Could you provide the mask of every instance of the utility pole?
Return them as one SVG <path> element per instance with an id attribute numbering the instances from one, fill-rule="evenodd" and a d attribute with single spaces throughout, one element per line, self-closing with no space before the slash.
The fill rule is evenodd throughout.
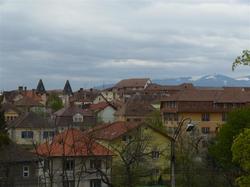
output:
<path id="1" fill-rule="evenodd" d="M 178 137 L 181 133 L 180 134 L 181 130 L 181 129 L 185 122 L 188 121 L 186 131 L 188 132 L 193 130 L 194 126 L 195 125 L 190 123 L 192 122 L 191 118 L 186 118 L 182 119 L 179 123 L 178 121 L 178 126 L 174 133 L 174 135 L 171 141 L 171 187 L 175 187 L 175 166 L 176 162 L 175 151 L 175 144 Z"/>

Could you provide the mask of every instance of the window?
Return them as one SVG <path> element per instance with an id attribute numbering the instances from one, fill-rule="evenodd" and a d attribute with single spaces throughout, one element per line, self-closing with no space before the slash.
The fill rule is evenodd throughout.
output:
<path id="1" fill-rule="evenodd" d="M 64 180 L 63 183 L 63 187 L 75 187 L 75 181 L 73 180 Z"/>
<path id="2" fill-rule="evenodd" d="M 210 128 L 208 127 L 202 127 L 202 133 L 205 134 L 209 134 L 210 132 Z"/>
<path id="3" fill-rule="evenodd" d="M 23 166 L 23 177 L 29 177 L 29 166 Z"/>
<path id="4" fill-rule="evenodd" d="M 101 179 L 91 179 L 90 182 L 90 187 L 101 187 Z"/>
<path id="5" fill-rule="evenodd" d="M 202 116 L 202 121 L 210 121 L 210 117 L 209 113 L 203 113 Z"/>
<path id="6" fill-rule="evenodd" d="M 90 160 L 90 168 L 93 169 L 101 169 L 101 167 L 102 161 L 100 160 Z"/>
<path id="7" fill-rule="evenodd" d="M 160 152 L 158 151 L 152 151 L 152 159 L 158 159 L 160 155 Z"/>
<path id="8" fill-rule="evenodd" d="M 33 137 L 33 131 L 22 131 L 21 133 L 21 137 L 25 139 L 32 139 Z"/>
<path id="9" fill-rule="evenodd" d="M 176 102 L 174 101 L 170 101 L 166 102 L 167 109 L 168 108 L 175 108 L 176 106 Z"/>
<path id="10" fill-rule="evenodd" d="M 164 120 L 167 121 L 178 121 L 178 114 L 174 113 L 164 113 Z"/>
<path id="11" fill-rule="evenodd" d="M 54 132 L 52 131 L 44 131 L 43 134 L 43 139 L 51 138 L 54 137 Z"/>
<path id="12" fill-rule="evenodd" d="M 65 170 L 71 170 L 69 171 L 74 170 L 75 163 L 74 160 L 67 160 L 64 162 L 64 166 Z"/>
<path id="13" fill-rule="evenodd" d="M 222 121 L 227 121 L 227 113 L 222 113 Z"/>

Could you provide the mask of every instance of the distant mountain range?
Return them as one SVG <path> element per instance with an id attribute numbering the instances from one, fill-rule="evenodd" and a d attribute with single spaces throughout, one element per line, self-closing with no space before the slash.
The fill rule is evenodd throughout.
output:
<path id="1" fill-rule="evenodd" d="M 221 87 L 225 86 L 232 87 L 250 87 L 250 76 L 246 76 L 242 77 L 234 78 L 228 76 L 217 74 L 215 75 L 207 75 L 199 77 L 186 77 L 174 78 L 158 79 L 152 80 L 152 82 L 157 84 L 164 85 L 178 85 L 184 83 L 191 83 L 196 86 L 213 87 Z M 115 85 L 115 83 L 113 84 L 98 86 L 94 88 L 100 89 L 107 88 L 111 87 Z"/>
<path id="2" fill-rule="evenodd" d="M 163 79 L 153 80 L 153 82 L 158 84 L 165 85 L 176 85 L 184 83 L 191 83 L 196 86 L 216 87 L 228 86 L 231 87 L 250 87 L 250 76 L 241 77 L 237 78 L 233 78 L 223 75 L 218 75 L 208 75 L 200 77 L 186 77 L 167 79 Z"/>

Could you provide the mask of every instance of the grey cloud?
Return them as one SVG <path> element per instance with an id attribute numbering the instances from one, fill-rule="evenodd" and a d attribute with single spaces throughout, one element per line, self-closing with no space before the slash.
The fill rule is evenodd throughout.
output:
<path id="1" fill-rule="evenodd" d="M 17 1 L 0 1 L 0 8 L 2 20 L 0 24 L 0 53 L 1 74 L 0 89 L 7 89 L 14 88 L 19 84 L 26 84 L 34 87 L 39 77 L 44 78 L 48 88 L 61 87 L 66 79 L 71 79 L 74 88 L 99 84 L 103 82 L 112 82 L 121 78 L 143 76 L 141 77 L 161 78 L 173 76 L 201 75 L 212 73 L 222 73 L 237 76 L 249 73 L 241 68 L 236 72 L 231 73 L 231 64 L 235 57 L 244 49 L 250 47 L 250 5 L 245 1 L 228 1 L 224 0 L 216 1 L 185 1 L 155 1 L 149 0 L 141 1 L 107 1 L 98 1 L 94 0 L 86 1 L 54 1 L 50 4 L 46 1 L 28 1 L 24 4 Z"/>

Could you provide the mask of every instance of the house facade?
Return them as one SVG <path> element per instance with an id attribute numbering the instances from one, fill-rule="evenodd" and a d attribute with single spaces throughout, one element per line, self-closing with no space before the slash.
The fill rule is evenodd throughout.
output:
<path id="1" fill-rule="evenodd" d="M 57 131 L 61 132 L 69 128 L 86 129 L 96 124 L 96 117 L 94 113 L 91 110 L 87 109 L 83 109 L 78 106 L 71 104 L 70 106 L 66 107 L 63 108 L 55 112 L 52 116 L 52 118 L 54 122 L 56 125 Z"/>
<path id="2" fill-rule="evenodd" d="M 112 157 L 113 153 L 111 151 L 95 141 L 95 140 L 90 138 L 85 134 L 81 131 L 76 129 L 69 129 L 55 136 L 55 138 L 51 141 L 46 142 L 38 146 L 35 151 L 37 155 L 39 155 L 42 160 L 40 164 L 40 168 L 38 173 L 40 178 L 40 183 L 43 185 L 48 185 L 53 184 L 53 187 L 69 186 L 92 187 L 107 187 L 107 183 L 111 182 L 111 169 Z"/>
<path id="3" fill-rule="evenodd" d="M 139 95 L 136 95 L 134 96 L 126 101 L 126 102 L 122 104 L 122 106 L 118 108 L 115 114 L 116 118 L 116 121 L 120 121 L 135 122 L 142 122 L 146 120 L 156 109 L 152 106 L 151 102 L 144 99 Z"/>
<path id="4" fill-rule="evenodd" d="M 178 125 L 178 122 L 183 119 L 190 118 L 194 124 L 195 123 L 197 128 L 201 134 L 205 137 L 215 136 L 221 126 L 226 122 L 228 113 L 234 109 L 242 107 L 249 105 L 250 99 L 250 92 L 244 90 L 239 88 L 232 89 L 222 88 L 217 89 L 200 89 L 184 90 L 172 95 L 168 96 L 161 100 L 161 110 L 164 124 L 170 133 L 174 132 Z"/>
<path id="5" fill-rule="evenodd" d="M 15 107 L 15 105 L 9 103 L 5 103 L 1 105 L 0 111 L 3 111 L 4 113 L 4 117 L 6 122 L 8 122 L 13 120 L 17 118 L 21 113 L 21 111 Z"/>
<path id="6" fill-rule="evenodd" d="M 145 139 L 145 145 L 147 144 L 144 151 L 146 155 L 145 160 L 146 165 L 144 165 L 145 169 L 150 176 L 151 177 L 146 177 L 142 179 L 146 183 L 157 182 L 160 176 L 165 182 L 171 180 L 169 175 L 170 171 L 170 166 L 171 142 L 172 138 L 166 134 L 156 129 L 149 125 L 143 123 L 137 124 L 139 123 L 117 121 L 111 124 L 104 125 L 100 125 L 94 128 L 89 130 L 89 133 L 94 137 L 101 143 L 114 152 L 115 154 L 113 163 L 121 162 L 120 157 L 119 151 L 123 152 L 124 145 L 129 144 L 133 141 L 136 137 L 141 136 Z"/>
<path id="7" fill-rule="evenodd" d="M 18 144 L 27 145 L 32 147 L 35 144 L 41 143 L 53 137 L 56 132 L 55 131 L 55 125 L 52 121 L 37 114 L 32 112 L 31 112 L 23 114 L 14 120 L 8 123 L 7 124 L 8 131 L 10 139 L 14 142 Z"/>
<path id="8" fill-rule="evenodd" d="M 8 187 L 6 186 L 15 187 L 35 187 L 39 186 L 38 177 L 38 159 L 35 154 L 32 153 L 22 148 L 18 145 L 13 143 L 10 143 L 10 144 L 2 146 L 0 152 L 0 187 Z"/>
<path id="9" fill-rule="evenodd" d="M 115 117 L 116 107 L 113 105 L 105 101 L 103 102 L 102 102 L 95 104 L 90 105 L 89 108 L 90 110 L 94 111 L 97 117 L 97 123 L 111 123 L 115 121 Z"/>

